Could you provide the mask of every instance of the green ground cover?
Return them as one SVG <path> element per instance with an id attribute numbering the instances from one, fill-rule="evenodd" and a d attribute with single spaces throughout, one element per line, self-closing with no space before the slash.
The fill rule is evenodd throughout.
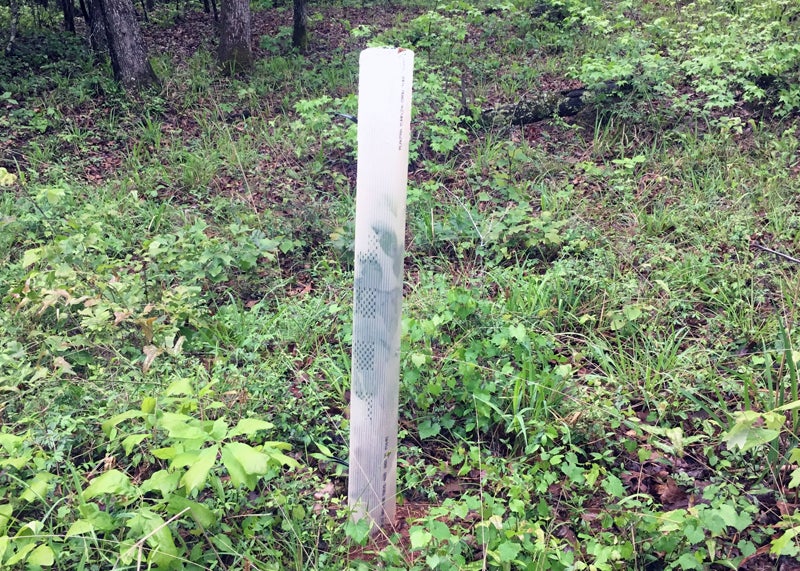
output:
<path id="1" fill-rule="evenodd" d="M 795 569 L 800 552 L 798 410 L 800 274 L 799 7 L 790 0 L 688 2 L 514 1 L 313 4 L 309 53 L 291 51 L 291 8 L 253 5 L 258 59 L 250 76 L 225 77 L 214 67 L 212 23 L 206 14 L 160 9 L 145 30 L 161 88 L 136 95 L 124 93 L 80 41 L 25 24 L 18 54 L 0 65 L 0 248 L 0 567 L 12 569 L 620 569 Z M 416 51 L 409 188 L 400 417 L 398 523 L 374 538 L 347 518 L 346 495 L 356 126 L 339 115 L 356 112 L 357 52 L 369 45 L 400 45 Z M 579 85 L 599 92 L 579 115 L 514 126 L 482 124 L 482 110 Z"/>

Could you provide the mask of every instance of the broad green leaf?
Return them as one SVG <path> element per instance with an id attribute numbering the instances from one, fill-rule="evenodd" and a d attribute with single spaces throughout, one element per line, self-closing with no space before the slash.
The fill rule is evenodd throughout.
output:
<path id="1" fill-rule="evenodd" d="M 443 559 L 437 554 L 426 555 L 425 564 L 431 569 L 435 569 L 442 563 Z"/>
<path id="2" fill-rule="evenodd" d="M 219 448 L 215 446 L 201 450 L 197 459 L 186 472 L 181 479 L 180 483 L 183 485 L 187 493 L 190 494 L 203 488 L 207 479 L 210 470 L 215 465 Z"/>
<path id="3" fill-rule="evenodd" d="M 181 477 L 180 471 L 171 472 L 164 470 L 159 470 L 153 474 L 141 484 L 139 488 L 142 494 L 152 491 L 158 491 L 162 497 L 166 498 L 178 488 Z"/>
<path id="4" fill-rule="evenodd" d="M 698 527 L 710 532 L 712 536 L 717 537 L 726 531 L 727 526 L 725 521 L 717 509 L 702 509 L 699 513 L 700 524 Z M 701 505 L 700 508 L 705 507 Z"/>
<path id="5" fill-rule="evenodd" d="M 231 429 L 227 435 L 228 438 L 233 438 L 237 436 L 244 435 L 253 436 L 258 430 L 270 430 L 274 428 L 274 425 L 270 422 L 259 419 L 251 418 L 243 418 L 237 423 L 235 427 Z"/>
<path id="6" fill-rule="evenodd" d="M 778 413 L 774 411 L 763 412 L 762 415 L 765 424 L 768 429 L 780 431 L 783 427 L 786 421 L 786 416 Z"/>
<path id="7" fill-rule="evenodd" d="M 726 503 L 721 505 L 715 510 L 719 516 L 727 526 L 735 528 L 740 533 L 743 531 L 753 523 L 752 517 L 747 512 L 738 512 L 734 506 Z"/>
<path id="8" fill-rule="evenodd" d="M 228 425 L 224 418 L 219 418 L 212 422 L 208 421 L 204 424 L 204 428 L 212 440 L 218 442 L 224 439 L 228 431 Z"/>
<path id="9" fill-rule="evenodd" d="M 133 448 L 140 444 L 144 440 L 150 437 L 150 434 L 134 434 L 130 435 L 123 439 L 122 444 L 123 448 L 129 456 L 132 452 Z"/>
<path id="10" fill-rule="evenodd" d="M 325 445 L 317 441 L 314 441 L 314 443 L 317 447 L 322 455 L 327 458 L 331 458 L 333 455 L 332 451 Z"/>
<path id="11" fill-rule="evenodd" d="M 43 197 L 47 200 L 49 204 L 54 205 L 58 204 L 66 195 L 66 189 L 62 186 L 50 186 L 41 190 L 38 196 L 39 198 Z"/>
<path id="12" fill-rule="evenodd" d="M 286 455 L 271 447 L 264 446 L 263 451 L 267 454 L 274 464 L 283 465 L 289 468 L 298 468 L 300 465 L 298 461 L 291 457 Z"/>
<path id="13" fill-rule="evenodd" d="M 787 487 L 791 489 L 799 487 L 800 485 L 800 468 L 797 468 L 792 471 L 791 475 L 791 479 Z M 0 526 L 0 532 L 2 529 Z"/>
<path id="14" fill-rule="evenodd" d="M 13 538 L 15 547 L 19 550 L 21 546 L 26 545 L 36 546 L 36 539 L 41 535 L 44 525 L 41 521 L 36 520 L 32 520 L 27 522 L 19 528 Z"/>
<path id="15" fill-rule="evenodd" d="M 187 378 L 182 378 L 174 381 L 167 388 L 164 393 L 167 396 L 190 396 L 195 392 L 191 380 Z"/>
<path id="16" fill-rule="evenodd" d="M 0 536 L 0 562 L 2 562 L 4 558 L 10 544 L 10 538 L 5 535 Z"/>
<path id="17" fill-rule="evenodd" d="M 684 509 L 676 509 L 662 514 L 660 519 L 661 523 L 659 530 L 665 534 L 681 530 L 685 525 L 687 511 Z"/>
<path id="18" fill-rule="evenodd" d="M 208 434 L 198 425 L 198 421 L 189 416 L 183 414 L 166 412 L 161 418 L 159 423 L 161 427 L 167 430 L 169 437 L 178 439 L 189 440 L 197 440 L 204 441 L 208 439 Z"/>
<path id="19" fill-rule="evenodd" d="M 119 557 L 119 561 L 124 565 L 130 565 L 133 561 L 136 556 L 137 556 L 138 550 L 136 542 L 129 540 L 124 540 L 120 542 Z"/>
<path id="20" fill-rule="evenodd" d="M 443 541 L 450 539 L 451 535 L 452 535 L 448 526 L 443 522 L 437 520 L 433 520 L 429 522 L 429 530 L 433 538 Z"/>
<path id="21" fill-rule="evenodd" d="M 33 502 L 37 500 L 43 500 L 49 491 L 50 485 L 50 481 L 55 477 L 51 474 L 46 472 L 39 472 L 30 480 L 26 484 L 26 489 L 21 493 L 20 498 L 22 501 L 29 502 Z"/>
<path id="22" fill-rule="evenodd" d="M 23 253 L 22 262 L 23 268 L 27 268 L 32 265 L 40 261 L 44 254 L 44 248 L 33 248 L 27 250 Z"/>
<path id="23" fill-rule="evenodd" d="M 625 495 L 625 491 L 623 483 L 618 477 L 613 474 L 607 474 L 603 480 L 602 485 L 605 491 L 612 496 L 618 498 L 623 498 Z"/>
<path id="24" fill-rule="evenodd" d="M 365 518 L 355 521 L 349 518 L 345 525 L 345 535 L 350 538 L 359 545 L 364 545 L 368 538 L 372 527 L 369 518 Z"/>
<path id="25" fill-rule="evenodd" d="M 79 511 L 83 518 L 93 526 L 95 530 L 102 531 L 110 531 L 118 528 L 117 523 L 109 512 L 101 509 L 94 503 L 88 502 L 79 506 Z"/>
<path id="26" fill-rule="evenodd" d="M 164 460 L 170 460 L 175 458 L 178 453 L 176 447 L 171 446 L 162 448 L 154 449 L 150 451 L 153 456 L 159 459 Z"/>
<path id="27" fill-rule="evenodd" d="M 684 570 L 689 570 L 691 569 L 699 571 L 704 571 L 706 567 L 698 558 L 698 553 L 701 558 L 703 556 L 699 552 L 691 552 L 685 553 L 676 561 L 681 566 L 677 568 Z"/>
<path id="28" fill-rule="evenodd" d="M 211 542 L 218 551 L 223 554 L 238 554 L 237 549 L 233 546 L 233 542 L 231 540 L 227 535 L 220 533 L 210 537 Z"/>
<path id="29" fill-rule="evenodd" d="M 18 470 L 22 469 L 24 467 L 31 461 L 32 455 L 29 451 L 16 456 L 6 458 L 0 461 L 0 467 L 10 466 Z"/>
<path id="30" fill-rule="evenodd" d="M 795 555 L 797 547 L 795 543 L 795 539 L 800 533 L 800 526 L 797 526 L 790 528 L 778 538 L 772 541 L 770 553 L 774 555 Z"/>
<path id="31" fill-rule="evenodd" d="M 36 543 L 28 543 L 28 544 L 21 546 L 13 556 L 12 556 L 5 562 L 6 568 L 10 569 L 14 566 L 25 561 L 29 553 L 36 547 Z"/>
<path id="32" fill-rule="evenodd" d="M 513 562 L 519 554 L 522 548 L 520 544 L 509 541 L 505 541 L 498 546 L 497 551 L 501 562 L 506 563 Z"/>
<path id="33" fill-rule="evenodd" d="M 412 550 L 423 549 L 431 542 L 432 536 L 425 528 L 418 526 L 412 526 L 409 533 Z"/>
<path id="34" fill-rule="evenodd" d="M 263 448 L 269 448 L 281 450 L 291 450 L 291 444 L 285 442 L 277 441 L 267 441 L 262 443 Z"/>
<path id="35" fill-rule="evenodd" d="M 0 504 L 0 534 L 4 534 L 7 528 L 9 522 L 13 513 L 13 509 L 11 504 Z M 0 557 L 0 561 L 2 561 L 2 557 Z"/>
<path id="36" fill-rule="evenodd" d="M 623 313 L 628 321 L 635 321 L 639 319 L 642 315 L 642 311 L 640 307 L 634 305 L 630 305 L 623 308 Z"/>
<path id="37" fill-rule="evenodd" d="M 259 451 L 247 444 L 236 442 L 226 443 L 223 450 L 226 450 L 235 457 L 242 468 L 247 474 L 260 475 L 266 474 L 269 468 L 270 458 L 264 453 Z"/>
<path id="38" fill-rule="evenodd" d="M 91 522 L 85 519 L 79 519 L 72 523 L 65 536 L 67 538 L 74 536 L 92 532 L 95 529 Z"/>
<path id="39" fill-rule="evenodd" d="M 48 546 L 43 544 L 36 547 L 27 557 L 26 562 L 29 566 L 38 567 L 48 567 L 54 564 L 55 559 L 53 550 Z"/>
<path id="40" fill-rule="evenodd" d="M 125 496 L 133 495 L 135 490 L 128 476 L 122 472 L 116 469 L 112 469 L 93 479 L 84 492 L 84 499 L 90 499 L 105 494 L 109 494 Z"/>
<path id="41" fill-rule="evenodd" d="M 221 457 L 224 465 L 229 475 L 234 486 L 246 486 L 250 491 L 254 489 L 257 483 L 257 477 L 246 470 L 229 444 L 226 444 L 222 449 Z"/>
<path id="42" fill-rule="evenodd" d="M 186 451 L 176 454 L 172 460 L 171 465 L 172 468 L 180 468 L 192 465 L 199 457 L 201 453 L 201 448 Z"/>
<path id="43" fill-rule="evenodd" d="M 196 501 L 191 500 L 178 495 L 174 495 L 170 497 L 167 509 L 170 515 L 175 515 L 187 509 L 190 516 L 194 519 L 197 524 L 206 529 L 209 528 L 217 522 L 217 516 L 213 511 L 204 505 Z"/>
<path id="44" fill-rule="evenodd" d="M 25 441 L 29 433 L 24 436 L 17 435 L 9 433 L 0 432 L 0 446 L 2 446 L 8 454 L 16 453 L 19 448 Z"/>
<path id="45" fill-rule="evenodd" d="M 145 397 L 142 402 L 140 409 L 143 413 L 148 414 L 152 414 L 155 410 L 157 402 L 154 397 Z"/>
<path id="46" fill-rule="evenodd" d="M 779 436 L 780 431 L 776 429 L 762 428 L 756 426 L 756 423 L 760 423 L 764 421 L 764 416 L 754 411 L 741 411 L 736 413 L 734 426 L 727 432 L 723 435 L 723 439 L 729 448 L 736 447 L 743 451 L 749 450 L 757 446 L 771 442 Z"/>
<path id="47" fill-rule="evenodd" d="M 517 323 L 519 324 L 509 326 L 508 330 L 511 337 L 515 339 L 520 343 L 524 343 L 528 340 L 528 336 L 525 325 L 521 323 Z"/>
<path id="48" fill-rule="evenodd" d="M 151 550 L 148 556 L 148 561 L 166 568 L 176 568 L 180 566 L 180 561 L 171 531 L 162 518 L 157 514 L 143 507 L 130 519 L 128 525 L 137 540 L 145 539 Z"/>
<path id="49" fill-rule="evenodd" d="M 430 438 L 439 434 L 441 430 L 441 427 L 439 423 L 427 419 L 418 424 L 418 430 L 420 438 L 424 440 Z"/>
<path id="50" fill-rule="evenodd" d="M 133 418 L 142 418 L 146 415 L 138 410 L 129 410 L 114 416 L 108 420 L 102 423 L 101 427 L 104 433 L 108 436 L 111 434 L 111 429 L 124 421 Z"/>
<path id="51" fill-rule="evenodd" d="M 4 167 L 0 167 L 0 187 L 5 187 L 13 185 L 17 179 L 17 175 L 11 173 Z"/>

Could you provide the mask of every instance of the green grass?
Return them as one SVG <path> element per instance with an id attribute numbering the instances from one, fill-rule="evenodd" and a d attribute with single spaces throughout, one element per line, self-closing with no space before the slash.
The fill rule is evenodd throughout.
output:
<path id="1" fill-rule="evenodd" d="M 673 9 L 652 3 L 575 2 L 540 13 L 537 2 L 392 4 L 390 17 L 354 2 L 313 5 L 315 27 L 347 17 L 344 35 L 303 56 L 289 50 L 287 28 L 256 40 L 264 52 L 249 77 L 221 77 L 207 47 L 181 57 L 150 51 L 163 87 L 137 97 L 123 93 L 78 43 L 49 32 L 34 40 L 32 15 L 24 12 L 20 58 L 0 61 L 0 127 L 10 133 L 0 165 L 19 178 L 0 192 L 0 566 L 11 568 L 120 569 L 624 569 L 761 568 L 800 555 L 797 517 L 779 508 L 794 503 L 797 482 L 798 314 L 798 167 L 796 53 L 783 50 L 794 8 L 778 0 L 763 0 L 773 18 L 775 50 L 761 50 L 752 7 L 720 2 L 691 5 L 714 22 L 716 36 L 707 38 Z M 403 45 L 416 51 L 403 327 L 398 500 L 401 527 L 369 540 L 363 526 L 348 521 L 345 498 L 348 449 L 356 126 L 335 114 L 356 112 L 357 52 L 369 43 Z M 538 92 L 609 81 L 628 82 L 630 88 L 572 118 L 487 130 L 473 120 L 479 110 Z M 751 49 L 722 80 L 710 65 L 728 40 L 723 21 L 752 35 Z M 153 34 L 188 33 L 178 17 L 155 14 Z M 754 87 L 753 64 L 771 65 L 777 75 L 762 95 Z M 259 19 L 288 18 L 286 8 L 265 8 Z"/>

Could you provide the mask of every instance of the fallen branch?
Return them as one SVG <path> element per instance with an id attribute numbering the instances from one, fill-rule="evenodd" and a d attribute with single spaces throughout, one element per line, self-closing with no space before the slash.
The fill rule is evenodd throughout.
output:
<path id="1" fill-rule="evenodd" d="M 772 249 L 761 245 L 757 243 L 753 243 L 752 246 L 763 251 L 765 251 L 772 254 L 792 262 L 800 264 L 800 259 L 791 256 L 781 252 Z"/>
<path id="2" fill-rule="evenodd" d="M 631 90 L 628 86 L 610 80 L 593 89 L 579 88 L 574 90 L 559 92 L 547 92 L 538 94 L 515 103 L 482 110 L 481 115 L 481 121 L 485 126 L 506 125 L 522 125 L 536 122 L 557 116 L 564 117 L 575 115 L 585 107 L 599 95 L 613 96 L 621 92 Z"/>

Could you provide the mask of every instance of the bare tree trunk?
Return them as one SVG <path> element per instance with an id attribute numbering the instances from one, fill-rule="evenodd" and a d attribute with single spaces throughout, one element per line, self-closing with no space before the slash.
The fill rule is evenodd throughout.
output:
<path id="1" fill-rule="evenodd" d="M 306 0 L 294 0 L 293 6 L 294 10 L 293 31 L 292 43 L 294 47 L 299 49 L 302 53 L 306 51 L 308 44 L 307 17 Z"/>
<path id="2" fill-rule="evenodd" d="M 71 32 L 75 33 L 74 14 L 74 0 L 61 0 L 61 3 L 64 20 L 64 27 L 65 31 Z"/>
<path id="3" fill-rule="evenodd" d="M 119 81 L 127 88 L 134 90 L 159 82 L 148 60 L 146 47 L 133 6 L 132 0 L 100 0 L 102 7 L 110 54 L 115 77 Z"/>
<path id="4" fill-rule="evenodd" d="M 10 11 L 11 13 L 10 30 L 8 41 L 5 47 L 4 51 L 7 56 L 11 54 L 18 30 L 19 16 L 19 5 L 18 0 L 10 0 Z"/>
<path id="5" fill-rule="evenodd" d="M 226 71 L 230 73 L 248 69 L 252 64 L 251 37 L 251 16 L 249 0 L 222 0 L 221 7 L 220 42 L 218 52 L 218 60 L 221 67 Z"/>
<path id="6" fill-rule="evenodd" d="M 204 12 L 208 14 L 212 12 L 212 6 L 213 8 L 214 21 L 219 21 L 218 11 L 217 9 L 216 0 L 203 0 Z"/>
<path id="7" fill-rule="evenodd" d="M 98 57 L 104 54 L 108 51 L 108 42 L 101 0 L 89 0 L 88 12 L 89 30 L 89 36 L 90 44 L 94 52 Z"/>

